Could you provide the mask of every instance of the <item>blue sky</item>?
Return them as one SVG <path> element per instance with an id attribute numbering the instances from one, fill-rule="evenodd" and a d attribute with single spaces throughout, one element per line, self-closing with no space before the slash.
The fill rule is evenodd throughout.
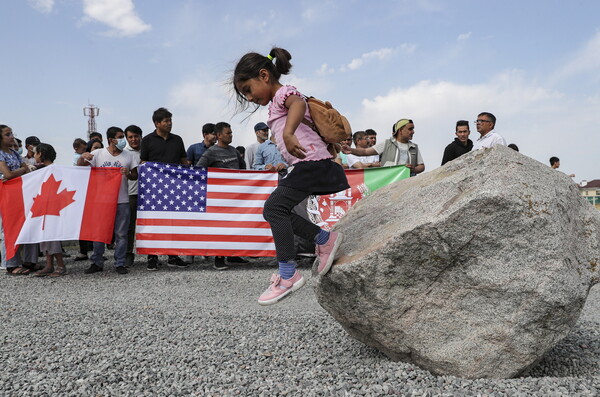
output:
<path id="1" fill-rule="evenodd" d="M 87 122 L 82 110 L 89 102 L 99 107 L 98 130 L 104 133 L 109 126 L 139 125 L 146 134 L 153 130 L 151 116 L 156 107 L 165 106 L 174 114 L 174 132 L 182 136 L 187 147 L 201 139 L 201 126 L 207 122 L 230 121 L 234 132 L 234 145 L 248 145 L 255 139 L 252 126 L 266 118 L 266 108 L 250 116 L 236 114 L 229 83 L 235 62 L 248 50 L 267 54 L 273 44 L 288 49 L 292 55 L 293 72 L 281 81 L 296 85 L 303 93 L 331 101 L 350 121 L 354 130 L 375 129 L 380 140 L 389 136 L 392 124 L 401 117 L 415 120 L 415 142 L 419 144 L 428 170 L 439 167 L 444 147 L 453 139 L 455 122 L 460 119 L 473 121 L 481 110 L 494 113 L 498 119 L 496 131 L 520 147 L 522 153 L 545 163 L 554 155 L 561 158 L 561 171 L 576 174 L 576 181 L 600 178 L 595 160 L 600 143 L 596 117 L 600 109 L 600 1 L 433 1 L 245 1 L 137 0 L 8 0 L 0 2 L 0 46 L 3 55 L 0 70 L 0 123 L 9 125 L 21 139 L 33 134 L 57 148 L 59 164 L 70 163 L 73 138 L 86 136 Z M 472 140 L 478 135 L 472 124 Z"/>

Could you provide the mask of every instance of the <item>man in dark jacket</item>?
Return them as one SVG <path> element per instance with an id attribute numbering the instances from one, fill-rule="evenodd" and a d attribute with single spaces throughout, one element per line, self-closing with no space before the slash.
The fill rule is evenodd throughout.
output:
<path id="1" fill-rule="evenodd" d="M 456 137 L 453 142 L 448 145 L 445 149 L 441 165 L 453 160 L 470 151 L 473 147 L 473 142 L 468 138 L 470 133 L 469 125 L 468 121 L 464 120 L 459 120 L 456 124 Z"/>

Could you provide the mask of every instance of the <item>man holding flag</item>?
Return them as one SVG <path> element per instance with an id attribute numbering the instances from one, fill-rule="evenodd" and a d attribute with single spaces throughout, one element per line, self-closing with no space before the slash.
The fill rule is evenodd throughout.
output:
<path id="1" fill-rule="evenodd" d="M 127 179 L 134 180 L 138 179 L 137 169 L 138 161 L 132 154 L 127 151 L 123 151 L 127 143 L 124 134 L 123 130 L 117 127 L 110 127 L 107 131 L 106 135 L 109 146 L 92 152 L 83 153 L 78 161 L 78 165 L 89 165 L 93 167 L 115 167 L 119 168 L 122 176 L 118 198 L 117 208 L 114 225 L 115 247 L 115 251 L 114 255 L 116 272 L 120 274 L 127 274 L 128 272 L 125 266 L 125 261 L 127 245 L 127 234 L 130 214 L 129 207 L 129 200 Z M 94 241 L 93 248 L 92 263 L 89 268 L 85 270 L 86 275 L 103 271 L 104 260 L 103 256 L 105 248 L 105 243 Z"/>

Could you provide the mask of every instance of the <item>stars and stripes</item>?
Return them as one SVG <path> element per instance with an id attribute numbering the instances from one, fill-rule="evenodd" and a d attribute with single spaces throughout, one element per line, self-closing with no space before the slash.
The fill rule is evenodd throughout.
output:
<path id="1" fill-rule="evenodd" d="M 270 172 L 190 167 L 168 164 L 147 162 L 139 167 L 138 213 L 136 227 L 136 252 L 142 254 L 248 256 L 275 256 L 275 249 L 269 225 L 262 216 L 264 202 L 277 185 L 277 173 Z"/>

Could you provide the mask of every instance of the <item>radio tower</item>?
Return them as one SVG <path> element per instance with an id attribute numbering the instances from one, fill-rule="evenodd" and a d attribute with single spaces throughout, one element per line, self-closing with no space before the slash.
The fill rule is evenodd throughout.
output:
<path id="1" fill-rule="evenodd" d="M 95 119 L 96 116 L 99 116 L 100 109 L 94 105 L 91 104 L 86 107 L 83 108 L 84 116 L 88 117 L 88 127 L 87 136 L 89 140 L 89 138 L 91 133 L 93 132 L 97 132 L 96 128 L 97 130 Z"/>

